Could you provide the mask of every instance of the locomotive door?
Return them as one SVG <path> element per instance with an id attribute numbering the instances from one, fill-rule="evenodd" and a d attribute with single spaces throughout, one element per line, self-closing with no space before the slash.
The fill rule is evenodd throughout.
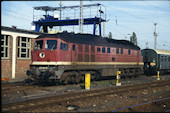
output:
<path id="1" fill-rule="evenodd" d="M 74 64 L 76 61 L 76 55 L 77 54 L 76 50 L 77 52 L 76 45 L 73 44 L 72 46 L 71 55 L 71 62 Z"/>

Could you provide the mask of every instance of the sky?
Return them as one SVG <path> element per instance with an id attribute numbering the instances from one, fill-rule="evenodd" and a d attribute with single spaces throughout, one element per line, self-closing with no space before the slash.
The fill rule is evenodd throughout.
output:
<path id="1" fill-rule="evenodd" d="M 102 9 L 106 17 L 107 22 L 102 23 L 102 36 L 108 36 L 111 31 L 113 39 L 130 40 L 130 37 L 134 31 L 137 37 L 138 46 L 142 49 L 147 47 L 153 49 L 154 47 L 154 35 L 155 28 L 154 23 L 157 23 L 156 27 L 157 39 L 157 49 L 166 50 L 170 50 L 170 1 L 96 1 L 90 0 L 92 1 L 83 1 L 83 5 L 90 4 L 95 4 L 99 3 L 102 4 Z M 1 25 L 9 27 L 16 26 L 21 29 L 31 30 L 31 24 L 33 20 L 33 7 L 40 6 L 44 6 L 59 7 L 60 1 L 1 1 Z M 67 9 L 61 12 L 64 19 L 66 17 L 75 18 L 79 16 L 79 9 Z M 97 7 L 90 8 L 83 8 L 83 18 L 99 15 Z M 62 27 L 62 31 L 66 30 L 70 32 L 74 32 L 79 33 L 79 26 L 65 26 L 67 27 Z M 83 25 L 83 33 L 88 33 L 93 34 L 93 25 Z M 80 5 L 80 1 L 62 1 L 62 6 Z M 34 19 L 37 19 L 41 15 L 46 14 L 42 11 L 34 11 Z M 59 27 L 54 27 L 54 30 L 59 30 Z M 59 12 L 55 11 L 54 14 L 59 14 Z M 99 30 L 97 29 L 97 35 Z M 103 32 L 104 29 L 104 34 Z"/>

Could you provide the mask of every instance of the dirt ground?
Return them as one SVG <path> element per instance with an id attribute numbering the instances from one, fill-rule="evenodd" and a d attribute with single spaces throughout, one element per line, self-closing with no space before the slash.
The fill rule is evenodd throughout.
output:
<path id="1" fill-rule="evenodd" d="M 160 88 L 156 88 L 150 89 L 150 88 L 134 92 L 132 91 L 121 94 L 115 94 L 104 96 L 89 99 L 83 100 L 74 101 L 65 103 L 57 104 L 57 105 L 42 109 L 37 109 L 34 111 L 43 112 L 95 112 L 109 112 L 135 105 L 152 101 L 163 98 L 170 97 L 170 86 L 163 86 Z M 60 95 L 70 93 L 80 92 L 85 90 L 83 86 L 85 84 L 83 83 L 75 85 L 70 85 L 62 86 L 64 85 L 54 86 L 47 86 L 43 87 L 35 85 L 33 86 L 23 86 L 19 84 L 15 85 L 2 85 L 2 104 L 6 104 L 8 103 L 27 100 L 32 99 L 40 98 L 48 96 L 56 95 Z M 142 105 L 146 107 L 136 107 L 123 110 L 126 111 L 136 111 L 141 112 L 139 111 L 146 112 L 150 111 L 154 112 L 156 111 L 159 112 L 164 112 L 169 110 L 170 108 L 170 99 L 165 99 L 167 100 L 164 100 L 158 104 L 156 104 Z M 129 79 L 124 79 L 120 80 L 122 86 L 133 84 L 145 83 L 147 82 L 156 81 L 157 77 L 155 76 L 150 77 L 144 76 L 138 76 L 140 77 Z M 93 90 L 108 87 L 122 87 L 120 86 L 116 86 L 116 80 L 104 80 L 100 81 L 95 81 L 91 83 L 91 90 Z M 162 80 L 170 80 L 170 75 L 164 75 L 159 78 Z M 149 107 L 150 105 L 149 109 L 145 109 Z"/>

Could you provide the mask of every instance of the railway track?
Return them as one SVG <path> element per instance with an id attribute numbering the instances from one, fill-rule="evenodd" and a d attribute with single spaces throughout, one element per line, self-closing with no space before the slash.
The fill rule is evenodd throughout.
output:
<path id="1" fill-rule="evenodd" d="M 125 86 L 117 87 L 112 87 L 103 89 L 87 91 L 80 92 L 76 93 L 68 94 L 57 96 L 47 97 L 39 99 L 30 100 L 26 101 L 18 102 L 2 105 L 2 111 L 5 112 L 14 112 L 29 111 L 36 110 L 34 109 L 40 108 L 49 107 L 56 104 L 66 103 L 67 101 L 71 102 L 72 101 L 80 100 L 84 99 L 83 100 L 87 98 L 91 98 L 99 96 L 104 96 L 112 94 L 118 94 L 129 91 L 135 91 L 143 89 L 159 87 L 163 86 L 170 85 L 170 81 L 169 80 L 165 80 L 163 81 L 158 81 L 142 84 L 138 84 Z"/>
<path id="2" fill-rule="evenodd" d="M 144 111 L 147 107 L 145 106 L 150 106 L 150 107 L 155 105 L 159 105 L 160 107 L 160 104 L 164 104 L 164 107 L 166 107 L 166 105 L 170 105 L 169 100 L 170 102 L 170 97 L 166 97 L 166 98 L 159 99 L 152 101 L 147 102 L 135 105 L 123 108 L 112 111 L 113 112 L 132 112 L 132 111 L 136 112 L 140 110 L 138 109 L 145 108 Z M 157 108 L 158 109 L 161 107 Z M 168 111 L 170 110 L 165 110 Z"/>

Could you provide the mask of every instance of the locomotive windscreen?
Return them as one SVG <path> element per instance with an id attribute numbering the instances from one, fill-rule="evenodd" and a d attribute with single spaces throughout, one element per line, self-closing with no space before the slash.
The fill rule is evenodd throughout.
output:
<path id="1" fill-rule="evenodd" d="M 35 42 L 35 50 L 38 50 L 43 48 L 43 40 L 39 40 Z"/>

